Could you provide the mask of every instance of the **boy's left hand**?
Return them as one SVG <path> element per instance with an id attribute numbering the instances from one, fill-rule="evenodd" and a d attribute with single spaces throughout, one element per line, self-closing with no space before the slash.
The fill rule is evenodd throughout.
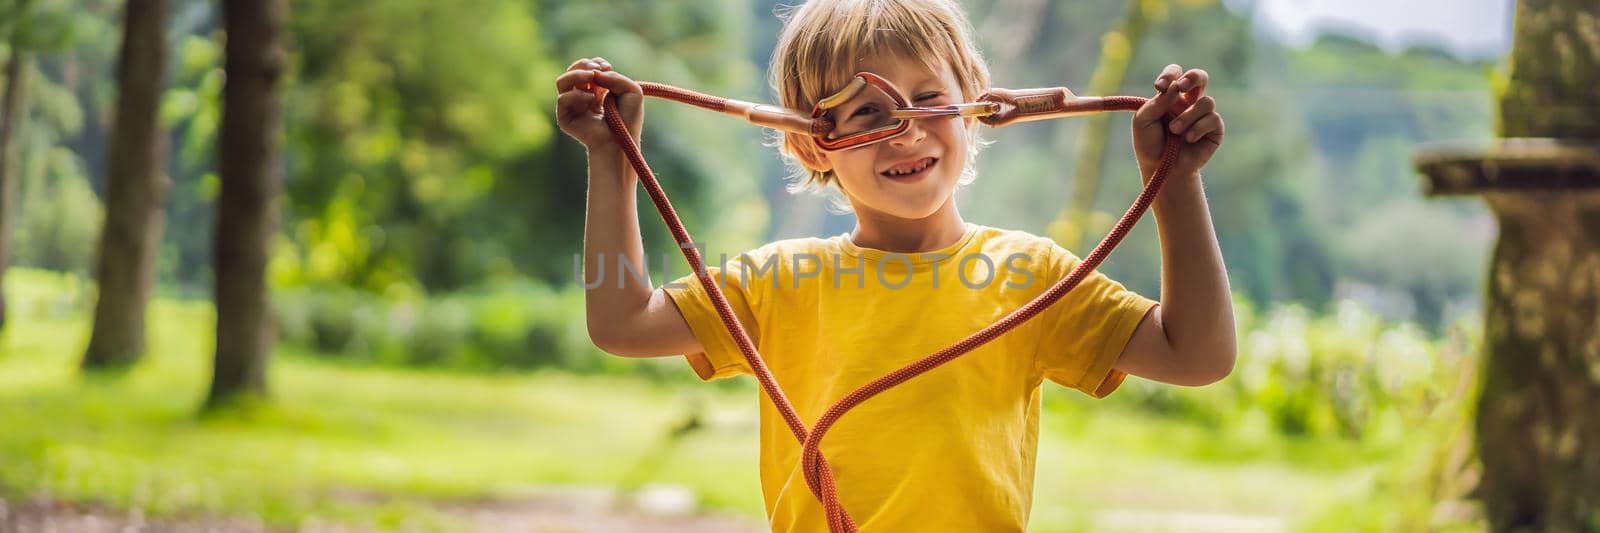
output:
<path id="1" fill-rule="evenodd" d="M 1169 177 L 1186 176 L 1198 173 L 1221 145 L 1224 133 L 1224 124 L 1221 116 L 1215 112 L 1215 103 L 1212 97 L 1202 95 L 1208 83 L 1208 74 L 1202 69 L 1192 69 L 1184 73 L 1179 65 L 1173 64 L 1167 66 L 1153 84 L 1159 93 L 1137 111 L 1132 121 L 1134 147 L 1144 180 L 1148 181 L 1158 164 L 1169 134 L 1181 135 L 1182 141 L 1177 162 L 1170 171 Z M 1176 114 L 1170 122 L 1162 119 Z"/>

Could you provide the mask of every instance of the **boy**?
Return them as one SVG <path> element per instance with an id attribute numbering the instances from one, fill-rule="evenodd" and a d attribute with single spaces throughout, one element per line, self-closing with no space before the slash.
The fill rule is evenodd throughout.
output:
<path id="1" fill-rule="evenodd" d="M 1202 96 L 1208 75 L 1170 65 L 1154 82 L 1158 93 L 1133 118 L 1134 145 L 1145 180 L 1153 172 L 1169 130 L 1187 140 L 1154 207 L 1163 251 L 1163 285 L 1160 305 L 1095 272 L 1044 313 L 987 345 L 871 399 L 838 421 L 822 444 L 846 509 L 864 531 L 1023 531 L 1031 508 L 1041 382 L 1046 379 L 1100 398 L 1118 387 L 1126 373 L 1179 386 L 1212 384 L 1230 373 L 1236 348 L 1229 287 L 1202 190 L 1199 170 L 1220 145 L 1224 127 L 1211 98 Z M 711 271 L 802 420 L 810 425 L 835 401 L 869 381 L 938 350 L 995 321 L 1066 276 L 1079 259 L 1046 238 L 964 222 L 952 197 L 957 186 L 972 181 L 977 123 L 970 118 L 913 119 L 909 131 L 881 142 L 835 151 L 820 151 L 808 136 L 788 134 L 781 151 L 804 168 L 805 184 L 842 193 L 858 220 L 853 232 L 835 237 L 786 240 L 768 244 Z M 813 0 L 791 12 L 774 55 L 771 79 L 786 108 L 805 110 L 845 85 L 855 72 L 872 71 L 903 91 L 911 106 L 933 106 L 974 101 L 988 86 L 988 73 L 971 41 L 969 22 L 952 0 Z M 587 318 L 591 339 L 606 352 L 631 358 L 684 354 L 697 376 L 710 380 L 751 372 L 693 275 L 657 289 L 622 275 L 587 289 Z M 585 247 L 586 278 L 599 278 L 601 257 L 625 257 L 634 272 L 646 272 L 634 198 L 637 179 L 598 114 L 600 99 L 587 85 L 619 94 L 619 109 L 636 139 L 642 124 L 640 87 L 599 58 L 579 60 L 557 80 L 559 125 L 590 151 Z M 827 531 L 823 509 L 807 487 L 800 465 L 801 447 L 763 394 L 760 426 L 761 480 L 772 531 Z M 1162 116 L 1188 106 L 1167 124 Z"/>

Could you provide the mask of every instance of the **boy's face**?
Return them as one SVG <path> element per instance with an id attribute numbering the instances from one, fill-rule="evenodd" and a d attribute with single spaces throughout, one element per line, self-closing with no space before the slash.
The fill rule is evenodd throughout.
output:
<path id="1" fill-rule="evenodd" d="M 907 132 L 892 139 L 865 146 L 824 153 L 852 206 L 859 215 L 870 213 L 886 215 L 902 219 L 923 219 L 933 214 L 950 201 L 968 156 L 968 121 L 951 118 L 913 119 Z M 895 55 L 883 55 L 862 60 L 857 70 L 872 72 L 887 79 L 903 92 L 910 105 L 922 107 L 960 103 L 963 98 L 958 82 L 949 66 L 944 64 L 940 72 L 929 72 L 920 62 L 903 59 Z"/>

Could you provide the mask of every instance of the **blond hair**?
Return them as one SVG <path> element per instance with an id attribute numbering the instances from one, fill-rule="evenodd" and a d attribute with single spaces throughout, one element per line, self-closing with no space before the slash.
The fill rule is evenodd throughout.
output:
<path id="1" fill-rule="evenodd" d="M 779 11 L 785 22 L 772 59 L 768 80 L 786 108 L 809 112 L 817 101 L 842 88 L 856 72 L 856 62 L 871 55 L 890 54 L 922 62 L 929 71 L 937 73 L 947 64 L 955 75 L 966 102 L 976 98 L 989 87 L 989 73 L 972 39 L 973 30 L 960 6 L 953 0 L 815 0 Z M 817 170 L 825 166 L 825 158 L 809 136 L 785 132 L 777 144 L 782 154 L 796 164 L 791 191 L 821 190 L 838 181 L 832 170 Z M 975 177 L 974 156 L 980 147 L 974 126 L 969 132 L 969 154 L 961 182 L 968 183 Z"/>

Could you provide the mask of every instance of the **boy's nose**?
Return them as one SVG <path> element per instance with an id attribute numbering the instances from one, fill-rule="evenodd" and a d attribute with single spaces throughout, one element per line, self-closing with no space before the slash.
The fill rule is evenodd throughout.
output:
<path id="1" fill-rule="evenodd" d="M 910 124 L 906 132 L 889 140 L 890 143 L 895 146 L 913 146 L 922 140 L 927 134 L 924 124 L 925 120 L 914 120 L 909 120 Z"/>

